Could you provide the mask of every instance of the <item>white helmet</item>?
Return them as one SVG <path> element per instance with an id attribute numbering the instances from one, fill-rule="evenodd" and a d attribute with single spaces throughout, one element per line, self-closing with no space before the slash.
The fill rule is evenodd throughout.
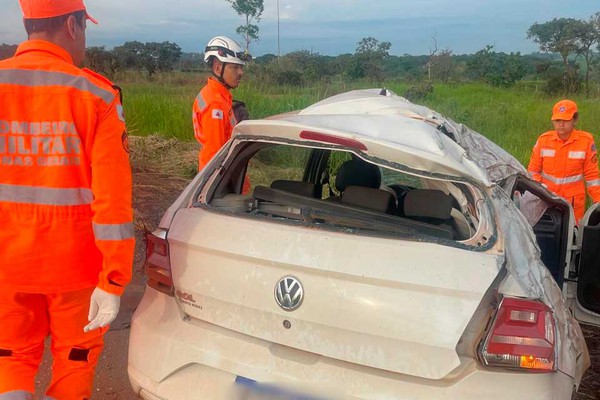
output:
<path id="1" fill-rule="evenodd" d="M 205 48 L 204 61 L 210 65 L 212 62 L 212 57 L 217 57 L 221 62 L 245 65 L 249 61 L 253 58 L 248 52 L 242 50 L 241 46 L 234 40 L 224 36 L 217 36 L 210 40 Z"/>

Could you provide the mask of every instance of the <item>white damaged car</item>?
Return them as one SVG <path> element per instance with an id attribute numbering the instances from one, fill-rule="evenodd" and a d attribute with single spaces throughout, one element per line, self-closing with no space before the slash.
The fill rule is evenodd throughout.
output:
<path id="1" fill-rule="evenodd" d="M 354 91 L 334 96 L 298 112 L 238 123 L 229 142 L 168 209 L 157 230 L 148 236 L 146 269 L 149 284 L 132 320 L 127 371 L 136 394 L 148 400 L 243 399 L 514 399 L 525 396 L 540 399 L 571 399 L 590 361 L 578 320 L 600 325 L 600 213 L 591 208 L 575 234 L 572 207 L 529 178 L 523 167 L 510 155 L 479 134 L 427 108 L 413 104 L 385 89 Z"/>

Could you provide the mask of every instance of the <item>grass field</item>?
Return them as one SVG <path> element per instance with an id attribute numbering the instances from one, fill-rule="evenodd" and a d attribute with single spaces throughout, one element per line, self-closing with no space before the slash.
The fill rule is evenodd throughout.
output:
<path id="1" fill-rule="evenodd" d="M 519 159 L 523 164 L 527 164 L 532 146 L 540 133 L 551 129 L 550 116 L 551 107 L 559 98 L 551 98 L 526 88 L 500 89 L 481 84 L 435 84 L 433 93 L 420 103 L 458 122 L 464 124 L 488 137 Z M 123 87 L 125 111 L 130 134 L 144 136 L 152 134 L 183 140 L 193 140 L 193 130 L 191 120 L 191 109 L 194 98 L 206 80 L 205 76 L 190 74 L 175 74 L 166 76 L 158 76 L 152 81 L 126 76 L 123 82 L 117 82 Z M 245 102 L 252 118 L 258 118 L 303 108 L 331 95 L 358 88 L 375 87 L 364 83 L 351 85 L 340 82 L 304 88 L 270 87 L 249 79 L 232 92 L 235 98 Z M 596 135 L 596 142 L 600 141 L 600 99 L 586 99 L 582 96 L 574 96 L 574 100 L 579 104 L 580 114 L 579 129 L 586 130 Z M 407 90 L 408 84 L 390 82 L 386 86 L 401 96 Z"/>

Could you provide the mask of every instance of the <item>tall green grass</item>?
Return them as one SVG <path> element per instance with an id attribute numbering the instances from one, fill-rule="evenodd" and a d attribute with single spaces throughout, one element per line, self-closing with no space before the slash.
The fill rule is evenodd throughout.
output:
<path id="1" fill-rule="evenodd" d="M 433 95 L 423 103 L 429 107 L 481 133 L 502 147 L 523 163 L 527 165 L 534 144 L 540 134 L 553 128 L 550 120 L 552 107 L 560 98 L 551 98 L 541 94 L 520 89 L 502 89 L 483 85 L 470 84 L 457 86 L 436 86 Z M 578 129 L 589 131 L 595 135 L 600 134 L 600 103 L 597 99 L 591 100 L 577 96 L 572 99 L 578 103 L 580 115 Z"/>
<path id="2" fill-rule="evenodd" d="M 496 88 L 481 84 L 436 84 L 434 92 L 421 102 L 436 111 L 483 134 L 502 147 L 526 165 L 532 148 L 539 134 L 552 128 L 550 117 L 552 105 L 560 98 L 550 98 L 526 87 L 507 89 Z M 126 82 L 120 82 L 124 93 L 124 105 L 128 126 L 131 134 L 143 136 L 154 134 L 182 140 L 194 140 L 191 118 L 192 104 L 200 89 L 206 82 L 206 75 L 194 74 L 173 74 L 154 77 L 153 82 L 128 76 Z M 307 88 L 297 88 L 270 86 L 249 79 L 243 82 L 240 87 L 232 91 L 234 98 L 245 102 L 252 118 L 259 118 L 304 108 L 322 99 L 345 91 L 373 86 L 366 83 L 347 84 L 343 82 L 321 83 Z M 600 100 L 577 96 L 572 99 L 578 103 L 580 111 L 579 129 L 589 131 L 596 135 L 600 133 Z M 391 82 L 385 86 L 401 95 L 407 90 L 408 84 Z"/>

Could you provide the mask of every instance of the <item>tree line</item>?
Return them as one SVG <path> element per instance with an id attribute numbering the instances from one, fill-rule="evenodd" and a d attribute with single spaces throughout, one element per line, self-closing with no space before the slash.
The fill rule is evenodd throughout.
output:
<path id="1" fill-rule="evenodd" d="M 358 43 L 354 52 L 332 56 L 322 55 L 305 50 L 295 51 L 279 57 L 269 53 L 256 58 L 249 67 L 254 75 L 263 82 L 282 85 L 298 86 L 337 79 L 348 81 L 366 80 L 379 83 L 392 79 L 422 83 L 425 91 L 433 82 L 456 82 L 481 81 L 496 86 L 509 87 L 524 79 L 543 82 L 543 90 L 549 94 L 563 93 L 567 95 L 578 92 L 584 88 L 589 96 L 591 82 L 600 83 L 600 11 L 585 21 L 569 18 L 556 18 L 551 21 L 533 24 L 527 31 L 527 37 L 537 43 L 541 52 L 526 55 L 516 52 L 511 53 L 497 52 L 491 44 L 473 54 L 456 55 L 451 49 L 438 50 L 437 38 L 433 37 L 429 54 L 417 56 L 405 54 L 400 56 L 390 55 L 391 43 L 367 36 Z M 158 72 L 182 71 L 187 72 L 207 72 L 202 53 L 184 53 L 176 43 L 166 42 L 147 42 L 130 41 L 108 50 L 104 46 L 88 48 L 85 62 L 87 66 L 112 78 L 121 71 L 130 70 L 142 71 L 150 77 Z M 263 2 L 259 1 L 247 10 L 243 8 L 246 0 L 227 0 L 240 6 L 235 10 L 241 15 L 246 15 L 246 21 L 259 20 Z M 244 27 L 238 33 L 244 36 L 247 46 L 258 33 L 257 26 Z M 0 49 L 0 59 L 12 56 L 16 49 L 15 45 L 1 44 Z"/>

